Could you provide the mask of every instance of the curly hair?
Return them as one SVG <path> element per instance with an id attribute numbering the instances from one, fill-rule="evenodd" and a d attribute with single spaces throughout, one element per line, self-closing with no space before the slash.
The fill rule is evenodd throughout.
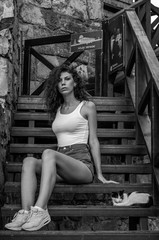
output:
<path id="1" fill-rule="evenodd" d="M 67 72 L 71 74 L 73 78 L 76 83 L 76 85 L 74 88 L 74 94 L 76 99 L 80 101 L 84 100 L 88 100 L 90 95 L 88 93 L 86 90 L 85 86 L 86 84 L 84 80 L 82 78 L 77 72 L 76 69 L 71 66 L 66 65 L 63 65 L 56 67 L 51 71 L 47 80 L 46 83 L 44 94 L 46 104 L 48 112 L 50 113 L 51 119 L 54 119 L 55 116 L 58 108 L 63 104 L 64 100 L 62 95 L 59 93 L 58 88 L 58 83 L 62 72 Z"/>

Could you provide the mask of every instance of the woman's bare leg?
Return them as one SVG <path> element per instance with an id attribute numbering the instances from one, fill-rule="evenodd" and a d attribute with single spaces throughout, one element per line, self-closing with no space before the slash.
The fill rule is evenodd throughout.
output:
<path id="1" fill-rule="evenodd" d="M 35 199 L 35 194 L 37 187 L 37 178 L 36 173 L 40 173 L 41 171 L 42 160 L 31 157 L 28 157 L 24 159 L 23 163 L 21 181 L 21 193 L 22 209 L 29 210 L 30 210 L 30 206 L 33 206 Z"/>
<path id="2" fill-rule="evenodd" d="M 75 184 L 79 184 L 90 183 L 92 180 L 92 174 L 91 172 L 85 164 L 68 156 L 55 151 L 50 149 L 48 149 L 43 152 L 42 159 L 42 166 L 41 179 L 39 196 L 35 205 L 45 209 L 47 206 L 48 201 L 50 197 L 56 182 L 56 178 L 57 174 L 68 183 Z"/>
<path id="3" fill-rule="evenodd" d="M 41 173 L 42 165 L 42 161 L 41 159 L 37 159 L 33 157 L 26 157 L 23 162 L 21 180 L 21 193 L 22 209 L 29 210 L 30 210 L 30 206 L 33 206 L 35 201 L 35 194 L 37 187 L 37 178 L 36 174 L 40 174 Z M 59 176 L 57 174 L 56 178 L 56 182 L 61 182 L 64 180 Z"/>

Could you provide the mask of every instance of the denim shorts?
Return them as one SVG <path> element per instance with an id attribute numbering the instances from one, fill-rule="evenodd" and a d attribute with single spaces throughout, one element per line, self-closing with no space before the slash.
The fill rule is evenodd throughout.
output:
<path id="1" fill-rule="evenodd" d="M 94 179 L 94 168 L 91 155 L 90 153 L 89 146 L 86 144 L 73 144 L 75 145 L 71 145 L 62 147 L 58 147 L 57 150 L 59 152 L 67 155 L 71 157 L 84 163 L 90 170 L 92 174 L 92 179 Z"/>

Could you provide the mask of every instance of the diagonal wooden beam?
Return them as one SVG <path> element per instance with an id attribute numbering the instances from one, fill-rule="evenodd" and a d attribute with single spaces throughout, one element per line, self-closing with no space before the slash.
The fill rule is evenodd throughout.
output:
<path id="1" fill-rule="evenodd" d="M 152 42 L 152 46 L 154 49 L 159 40 L 159 25 L 158 25 L 156 30 L 155 31 L 154 35 L 153 33 Z"/>
<path id="2" fill-rule="evenodd" d="M 44 82 L 30 95 L 40 95 L 45 88 L 45 82 Z"/>
<path id="3" fill-rule="evenodd" d="M 36 57 L 46 66 L 51 70 L 55 67 L 54 66 L 42 56 L 38 53 L 32 48 L 32 54 Z M 83 53 L 83 51 L 79 51 L 81 52 L 76 52 L 71 55 L 63 64 L 69 64 L 71 63 Z M 30 95 L 40 95 L 43 90 L 44 90 L 45 86 L 45 82 L 44 82 Z"/>
<path id="4" fill-rule="evenodd" d="M 47 67 L 51 70 L 54 68 L 53 64 L 52 64 L 45 58 L 35 50 L 32 48 L 31 47 L 30 54 L 31 54 L 41 62 Z"/>
<path id="5" fill-rule="evenodd" d="M 142 22 L 143 19 L 145 15 L 146 11 L 145 5 L 142 5 L 140 10 L 138 16 L 141 22 Z"/>
<path id="6" fill-rule="evenodd" d="M 150 102 L 150 96 L 151 92 L 150 94 L 151 88 L 151 83 L 152 83 L 150 80 L 143 95 L 138 106 L 138 113 L 139 115 L 143 114 L 144 111 L 146 107 Z"/>
<path id="7" fill-rule="evenodd" d="M 155 14 L 159 15 L 159 8 L 155 6 L 152 4 L 151 5 L 151 11 Z"/>
<path id="8" fill-rule="evenodd" d="M 152 32 L 153 30 L 159 23 L 159 17 L 157 17 L 151 24 Z"/>
<path id="9" fill-rule="evenodd" d="M 135 48 L 135 44 L 134 46 L 131 53 L 127 66 L 127 71 L 126 75 L 129 76 L 130 76 L 135 62 L 135 51 L 136 53 Z"/>
<path id="10" fill-rule="evenodd" d="M 62 64 L 70 64 L 71 63 L 79 57 L 84 51 L 79 51 L 81 52 L 75 52 Z"/>

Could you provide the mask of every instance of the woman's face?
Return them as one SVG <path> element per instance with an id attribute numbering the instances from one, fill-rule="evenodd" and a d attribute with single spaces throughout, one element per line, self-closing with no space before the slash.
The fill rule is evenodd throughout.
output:
<path id="1" fill-rule="evenodd" d="M 74 88 L 76 85 L 76 84 L 73 78 L 71 73 L 67 72 L 62 72 L 60 76 L 60 78 L 58 84 L 58 88 L 59 92 L 63 95 L 64 95 L 68 94 L 67 95 L 73 92 L 74 92 Z"/>

